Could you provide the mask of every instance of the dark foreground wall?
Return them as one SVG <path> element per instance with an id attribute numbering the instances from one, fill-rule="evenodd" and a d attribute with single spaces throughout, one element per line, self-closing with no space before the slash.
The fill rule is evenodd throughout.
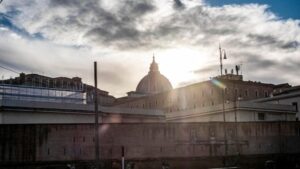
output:
<path id="1" fill-rule="evenodd" d="M 238 123 L 221 123 L 150 123 L 146 124 L 142 123 L 134 124 L 104 124 L 100 125 L 100 157 L 105 168 L 118 168 L 121 157 L 121 147 L 124 146 L 125 150 L 125 157 L 127 160 L 135 163 L 135 168 L 156 168 L 162 165 L 162 163 L 167 163 L 173 168 L 203 168 L 222 166 L 224 162 L 233 164 L 238 162 L 241 164 L 249 166 L 256 163 L 262 164 L 266 159 L 281 159 L 277 161 L 285 161 L 289 164 L 293 163 L 299 159 L 300 149 L 300 123 L 294 122 L 260 122 Z M 66 163 L 77 163 L 82 166 L 90 166 L 94 157 L 94 132 L 92 124 L 53 124 L 49 125 L 0 125 L 0 167 L 25 166 L 49 166 L 57 169 L 60 165 L 65 166 Z M 222 158 L 227 154 L 228 158 Z"/>

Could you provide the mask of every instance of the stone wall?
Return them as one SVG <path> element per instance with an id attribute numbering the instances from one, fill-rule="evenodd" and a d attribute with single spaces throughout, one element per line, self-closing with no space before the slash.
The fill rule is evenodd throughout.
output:
<path id="1" fill-rule="evenodd" d="M 141 163 L 157 159 L 189 159 L 187 161 L 197 158 L 222 158 L 226 153 L 230 156 L 244 156 L 281 154 L 300 154 L 300 123 L 294 122 L 256 122 L 228 123 L 212 122 L 210 123 L 160 123 L 104 124 L 100 124 L 100 157 L 102 160 L 117 161 L 121 158 L 121 147 L 125 146 L 125 157 L 127 160 L 138 161 Z M 36 162 L 91 161 L 94 157 L 94 128 L 93 124 L 53 124 L 49 125 L 0 125 L 0 164 L 12 162 Z M 199 163 L 204 163 L 200 159 Z"/>

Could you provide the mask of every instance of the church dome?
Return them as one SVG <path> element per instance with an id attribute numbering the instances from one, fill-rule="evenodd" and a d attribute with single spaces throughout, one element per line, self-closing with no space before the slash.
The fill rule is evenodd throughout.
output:
<path id="1" fill-rule="evenodd" d="M 155 62 L 155 58 L 153 56 L 153 61 L 150 66 L 150 70 L 148 74 L 144 77 L 142 79 L 137 86 L 136 91 L 138 93 L 149 94 L 153 94 L 162 92 L 167 91 L 172 89 L 172 86 L 169 80 L 159 72 L 158 64 Z"/>

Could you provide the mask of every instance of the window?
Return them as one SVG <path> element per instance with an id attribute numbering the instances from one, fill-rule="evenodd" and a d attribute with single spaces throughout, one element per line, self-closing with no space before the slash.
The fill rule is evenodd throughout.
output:
<path id="1" fill-rule="evenodd" d="M 258 120 L 265 120 L 265 114 L 263 113 L 258 113 Z"/>
<path id="2" fill-rule="evenodd" d="M 268 97 L 268 92 L 266 90 L 264 93 L 265 98 L 266 97 Z"/>
<path id="3" fill-rule="evenodd" d="M 248 90 L 245 90 L 245 95 L 247 98 L 248 94 Z"/>
<path id="4" fill-rule="evenodd" d="M 297 102 L 293 102 L 292 104 L 295 108 L 298 113 L 298 103 Z"/>
<path id="5" fill-rule="evenodd" d="M 258 91 L 255 91 L 255 96 L 258 97 Z"/>

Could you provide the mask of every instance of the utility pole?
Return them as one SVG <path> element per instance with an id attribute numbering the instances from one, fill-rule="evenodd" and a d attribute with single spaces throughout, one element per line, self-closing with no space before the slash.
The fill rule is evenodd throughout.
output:
<path id="1" fill-rule="evenodd" d="M 222 58 L 222 51 L 221 46 L 219 43 L 219 47 L 220 59 L 220 71 L 222 77 L 223 71 Z"/>
<path id="2" fill-rule="evenodd" d="M 95 138 L 95 168 L 98 169 L 99 169 L 99 131 L 98 116 L 99 118 L 98 111 L 98 99 L 97 78 L 97 62 L 94 62 L 94 96 L 95 116 L 95 122 L 94 126 Z"/>

